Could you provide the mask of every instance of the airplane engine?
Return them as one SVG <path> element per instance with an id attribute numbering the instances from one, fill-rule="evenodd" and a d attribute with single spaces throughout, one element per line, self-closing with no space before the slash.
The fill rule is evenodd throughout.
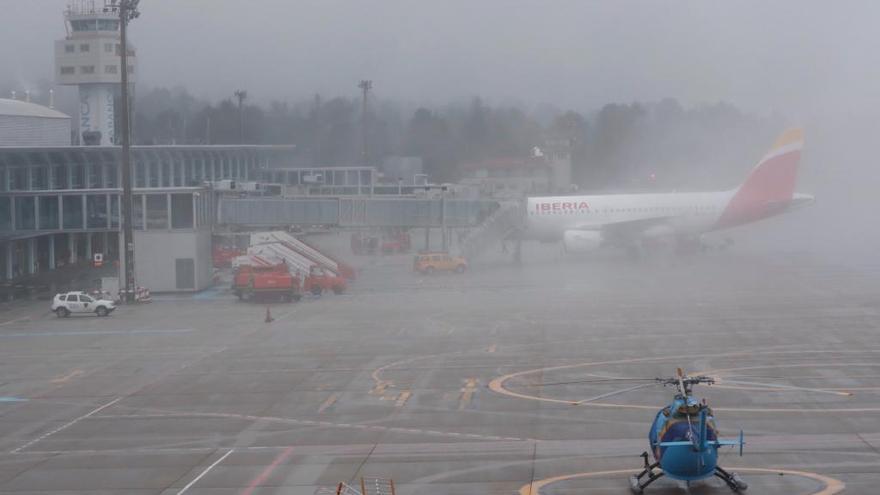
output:
<path id="1" fill-rule="evenodd" d="M 586 252 L 597 250 L 603 243 L 601 232 L 580 230 L 566 230 L 563 236 L 563 244 L 566 251 L 571 253 Z"/>

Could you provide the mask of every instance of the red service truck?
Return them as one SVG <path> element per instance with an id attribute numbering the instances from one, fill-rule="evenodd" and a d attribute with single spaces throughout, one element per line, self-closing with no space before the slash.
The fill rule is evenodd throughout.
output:
<path id="1" fill-rule="evenodd" d="M 290 273 L 286 264 L 282 263 L 270 265 L 240 265 L 235 269 L 232 287 L 233 292 L 242 300 L 248 301 L 268 297 L 276 297 L 288 302 L 293 301 L 299 301 L 301 297 L 301 284 L 299 278 Z"/>

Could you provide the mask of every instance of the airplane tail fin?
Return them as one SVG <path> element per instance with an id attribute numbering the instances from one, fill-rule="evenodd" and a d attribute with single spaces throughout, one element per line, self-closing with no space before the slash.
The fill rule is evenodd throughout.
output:
<path id="1" fill-rule="evenodd" d="M 719 219 L 719 228 L 729 227 L 769 217 L 786 209 L 793 197 L 804 138 L 802 129 L 796 128 L 787 130 L 778 138 L 769 152 L 763 157 L 736 191 Z"/>

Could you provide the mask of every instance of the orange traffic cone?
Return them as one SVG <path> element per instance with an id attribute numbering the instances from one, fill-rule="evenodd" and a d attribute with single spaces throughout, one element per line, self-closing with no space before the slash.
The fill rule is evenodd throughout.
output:
<path id="1" fill-rule="evenodd" d="M 270 323 L 275 320 L 274 319 L 271 314 L 269 305 L 266 308 L 265 318 L 264 322 L 266 323 Z"/>

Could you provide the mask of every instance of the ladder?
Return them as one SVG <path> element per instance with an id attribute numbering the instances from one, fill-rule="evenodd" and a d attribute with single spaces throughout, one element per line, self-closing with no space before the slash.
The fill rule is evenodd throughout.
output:
<path id="1" fill-rule="evenodd" d="M 501 242 L 523 226 L 524 212 L 522 203 L 512 201 L 501 203 L 499 208 L 488 217 L 479 225 L 467 234 L 460 246 L 461 251 L 469 260 L 479 255 L 492 245 Z"/>

